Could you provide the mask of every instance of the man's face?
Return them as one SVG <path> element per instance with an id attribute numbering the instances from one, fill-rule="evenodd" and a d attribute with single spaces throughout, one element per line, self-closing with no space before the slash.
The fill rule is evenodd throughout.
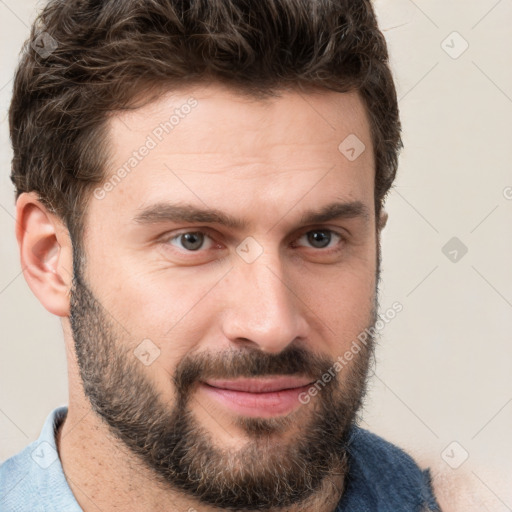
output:
<path id="1" fill-rule="evenodd" d="M 83 245 L 85 265 L 76 268 L 71 300 L 71 323 L 84 388 L 94 410 L 102 416 L 113 433 L 149 467 L 160 481 L 213 505 L 249 510 L 284 506 L 302 500 L 318 489 L 328 475 L 344 469 L 344 442 L 362 398 L 372 343 L 360 344 L 351 362 L 340 370 L 334 364 L 375 320 L 377 272 L 377 240 L 374 203 L 374 161 L 367 118 L 359 95 L 326 92 L 310 94 L 288 92 L 264 102 L 240 96 L 217 85 L 171 93 L 137 110 L 116 115 L 110 119 L 111 158 L 107 170 L 107 184 L 96 190 L 88 209 Z M 308 392 L 318 380 L 316 393 Z"/>

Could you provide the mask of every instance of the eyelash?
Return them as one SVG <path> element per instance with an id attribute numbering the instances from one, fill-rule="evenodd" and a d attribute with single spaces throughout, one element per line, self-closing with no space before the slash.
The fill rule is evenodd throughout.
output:
<path id="1" fill-rule="evenodd" d="M 306 247 L 323 253 L 332 253 L 340 250 L 339 245 L 346 243 L 346 237 L 341 233 L 329 228 L 316 228 L 305 231 L 290 244 L 293 248 L 300 247 L 304 247 L 306 246 L 298 246 L 296 242 L 310 233 L 319 232 L 327 232 L 339 239 L 336 245 L 339 247 L 331 248 L 329 247 L 323 248 Z M 210 239 L 214 245 L 218 244 L 208 230 L 196 229 L 198 230 L 185 230 L 171 236 L 166 236 L 163 240 L 164 245 L 173 245 L 171 242 L 186 234 L 198 233 L 204 235 Z M 195 251 L 177 248 L 184 252 L 190 254 L 198 254 L 211 249 L 203 249 L 201 248 Z"/>

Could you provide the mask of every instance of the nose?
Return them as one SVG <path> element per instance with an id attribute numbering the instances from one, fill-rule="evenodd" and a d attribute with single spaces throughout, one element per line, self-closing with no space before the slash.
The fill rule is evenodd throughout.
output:
<path id="1" fill-rule="evenodd" d="M 304 313 L 306 306 L 293 288 L 292 284 L 285 281 L 282 266 L 259 260 L 251 264 L 243 264 L 236 268 L 230 277 L 227 306 L 223 313 L 222 329 L 224 334 L 232 344 L 239 345 L 249 344 L 257 346 L 260 350 L 271 353 L 279 353 L 295 340 L 307 338 L 308 330 L 308 324 Z"/>

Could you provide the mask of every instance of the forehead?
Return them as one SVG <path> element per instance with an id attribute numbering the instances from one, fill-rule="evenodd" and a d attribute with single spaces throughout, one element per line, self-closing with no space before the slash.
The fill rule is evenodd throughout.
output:
<path id="1" fill-rule="evenodd" d="M 209 85 L 165 93 L 156 100 L 135 110 L 115 113 L 108 121 L 111 157 L 108 163 L 101 204 L 92 207 L 115 209 L 118 216 L 131 213 L 153 202 L 168 201 L 206 205 L 219 209 L 257 207 L 256 198 L 269 207 L 269 214 L 274 206 L 285 207 L 307 195 L 302 201 L 305 208 L 310 208 L 322 198 L 326 204 L 340 199 L 357 200 L 373 204 L 374 159 L 369 124 L 364 105 L 358 93 L 312 92 L 287 91 L 263 100 L 239 94 L 221 85 Z"/>
<path id="2" fill-rule="evenodd" d="M 190 100 L 195 99 L 201 108 L 195 110 L 194 120 L 206 120 L 223 112 L 223 117 L 217 119 L 216 126 L 224 132 L 235 128 L 226 121 L 233 121 L 254 128 L 254 122 L 258 122 L 258 128 L 267 131 L 287 123 L 292 126 L 297 122 L 323 122 L 326 129 L 337 130 L 344 126 L 363 131 L 368 121 L 362 97 L 358 91 L 353 91 L 342 93 L 317 88 L 306 91 L 297 89 L 277 89 L 267 96 L 262 97 L 216 82 L 206 85 L 195 85 L 169 90 L 160 88 L 147 93 L 142 92 L 134 101 L 134 105 L 142 105 L 122 112 L 115 112 L 109 122 L 112 129 L 117 130 L 128 124 L 130 129 L 142 128 L 146 131 L 153 126 L 148 116 L 160 117 L 162 121 L 168 120 L 170 115 Z M 295 113 L 292 120 L 287 114 L 291 112 Z"/>

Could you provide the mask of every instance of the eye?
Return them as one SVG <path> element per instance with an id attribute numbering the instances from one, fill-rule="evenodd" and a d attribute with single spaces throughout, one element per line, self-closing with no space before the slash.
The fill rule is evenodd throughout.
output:
<path id="1" fill-rule="evenodd" d="M 330 230 L 326 229 L 316 229 L 318 230 L 313 230 L 306 233 L 299 238 L 298 243 L 299 245 L 303 245 L 307 244 L 316 249 L 323 249 L 335 247 L 339 242 L 343 240 L 340 235 Z"/>
<path id="2" fill-rule="evenodd" d="M 187 232 L 176 235 L 168 241 L 173 245 L 181 249 L 188 251 L 197 251 L 200 249 L 209 249 L 212 245 L 212 241 L 209 236 L 202 232 Z"/>

